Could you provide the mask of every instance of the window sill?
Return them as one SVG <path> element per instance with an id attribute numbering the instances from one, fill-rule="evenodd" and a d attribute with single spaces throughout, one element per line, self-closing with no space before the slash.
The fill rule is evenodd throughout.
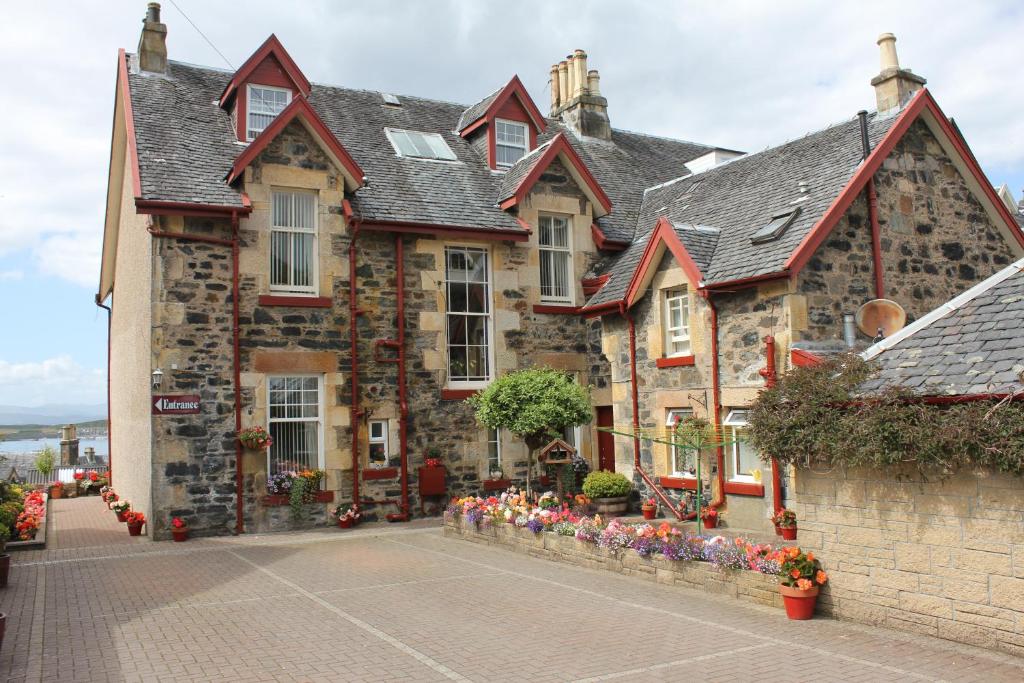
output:
<path id="1" fill-rule="evenodd" d="M 696 490 L 696 479 L 694 478 L 671 476 L 661 476 L 658 481 L 663 488 L 683 490 Z"/>
<path id="2" fill-rule="evenodd" d="M 328 297 L 322 297 L 295 295 L 260 295 L 257 303 L 261 306 L 280 306 L 297 307 L 320 308 L 330 308 L 332 305 L 332 300 Z"/>
<path id="3" fill-rule="evenodd" d="M 533 307 L 533 312 L 540 314 L 570 314 L 574 315 L 579 313 L 579 308 L 571 305 L 543 304 L 535 304 Z"/>
<path id="4" fill-rule="evenodd" d="M 689 366 L 695 366 L 695 358 L 692 354 L 687 356 L 680 356 L 656 359 L 656 366 L 659 368 L 663 368 Z"/>
<path id="5" fill-rule="evenodd" d="M 452 401 L 459 400 L 463 400 L 472 396 L 482 390 L 480 389 L 441 389 L 441 400 Z"/>
<path id="6" fill-rule="evenodd" d="M 485 491 L 496 491 L 508 489 L 512 484 L 511 479 L 491 479 L 482 481 L 482 486 Z"/>
<path id="7" fill-rule="evenodd" d="M 735 481 L 725 481 L 725 494 L 759 497 L 764 497 L 765 493 L 764 485 L 753 482 Z"/>
<path id="8" fill-rule="evenodd" d="M 393 467 L 375 469 L 373 468 L 364 469 L 361 474 L 361 478 L 365 481 L 370 480 L 377 480 L 392 479 L 398 477 L 398 468 Z"/>

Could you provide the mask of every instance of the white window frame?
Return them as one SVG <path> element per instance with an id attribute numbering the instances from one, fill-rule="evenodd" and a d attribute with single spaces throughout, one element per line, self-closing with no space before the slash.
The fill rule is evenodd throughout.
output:
<path id="1" fill-rule="evenodd" d="M 547 251 L 552 254 L 568 254 L 565 273 L 567 296 L 544 295 L 545 286 L 543 274 L 543 266 L 539 267 L 541 302 L 554 302 L 572 305 L 575 293 L 573 247 L 573 241 L 572 237 L 573 221 L 571 216 L 565 215 L 544 213 L 539 216 L 537 230 L 541 264 Z M 554 221 L 565 221 L 566 246 L 544 245 L 540 240 L 543 233 L 541 222 L 549 219 L 552 223 L 552 228 L 549 232 L 553 234 Z M 554 277 L 554 270 L 552 266 L 549 271 Z M 552 256 L 552 265 L 555 261 Z"/>
<path id="2" fill-rule="evenodd" d="M 323 469 L 325 465 L 324 432 L 324 376 L 320 374 L 298 373 L 291 373 L 287 374 L 280 374 L 266 375 L 266 431 L 270 434 L 272 423 L 305 422 L 317 422 L 317 459 L 316 468 Z M 317 382 L 317 415 L 316 419 L 304 418 L 273 418 L 271 407 L 271 389 L 272 379 L 315 378 Z M 274 445 L 267 452 L 267 474 L 274 474 L 272 459 Z"/>
<path id="3" fill-rule="evenodd" d="M 668 433 L 668 440 L 672 440 L 672 433 L 676 425 L 677 417 L 679 421 L 694 415 L 694 411 L 689 408 L 672 408 L 667 410 L 666 425 Z M 694 480 L 696 479 L 696 471 L 688 472 L 677 468 L 679 454 L 678 451 L 683 450 L 676 446 L 668 446 L 670 461 L 669 465 L 673 476 Z M 690 457 L 696 458 L 696 454 L 692 454 Z"/>
<path id="4" fill-rule="evenodd" d="M 246 140 L 252 142 L 265 128 L 257 130 L 251 127 L 252 101 L 253 103 L 252 92 L 254 88 L 271 91 L 286 93 L 285 109 L 292 102 L 292 91 L 286 88 L 256 84 L 247 84 L 246 101 L 245 122 Z M 264 112 L 257 112 L 262 115 L 271 115 Z M 275 118 L 280 112 L 272 114 Z"/>
<path id="5" fill-rule="evenodd" d="M 501 436 L 501 428 L 485 429 L 487 448 L 487 476 L 490 477 L 491 471 L 495 469 L 503 471 Z M 494 446 L 494 458 L 491 457 L 491 449 L 492 443 Z"/>
<path id="6" fill-rule="evenodd" d="M 756 482 L 755 478 L 751 475 L 740 473 L 740 439 L 747 430 L 749 409 L 739 408 L 729 410 L 726 418 L 722 424 L 726 431 L 726 439 L 730 442 L 728 446 L 731 464 L 731 480 L 746 482 Z"/>
<path id="7" fill-rule="evenodd" d="M 517 149 L 521 149 L 523 153 L 519 157 L 520 159 L 524 156 L 529 153 L 530 139 L 528 126 L 525 122 L 513 121 L 504 119 L 496 118 L 494 134 L 495 138 L 495 166 L 501 168 L 508 168 L 514 165 L 515 162 L 509 163 L 503 163 L 498 160 L 498 151 L 499 147 L 504 147 Z M 516 126 L 521 127 L 523 134 L 523 142 L 521 145 L 513 142 L 500 141 L 498 132 L 499 124 L 510 126 Z"/>
<path id="8" fill-rule="evenodd" d="M 367 461 L 369 466 L 373 467 L 378 465 L 377 461 L 370 460 L 370 448 L 374 445 L 383 445 L 385 458 L 383 462 L 379 466 L 384 468 L 392 466 L 392 455 L 390 447 L 390 421 L 387 419 L 370 419 L 367 423 Z M 381 426 L 382 435 L 375 437 L 373 434 L 375 424 Z"/>
<path id="9" fill-rule="evenodd" d="M 689 296 L 687 288 L 664 289 L 662 314 L 663 318 L 662 325 L 664 336 L 664 349 L 663 356 L 667 358 L 687 356 L 692 355 L 692 347 L 690 342 L 689 323 Z M 674 328 L 671 323 L 673 306 L 677 304 L 682 308 L 681 314 L 682 325 Z M 677 348 L 677 344 L 686 344 L 681 348 Z"/>
<path id="10" fill-rule="evenodd" d="M 444 350 L 446 362 L 446 387 L 454 389 L 478 389 L 486 387 L 495 376 L 495 358 L 493 296 L 493 279 L 491 255 L 490 249 L 475 245 L 453 243 L 445 245 L 443 252 L 444 256 L 444 266 L 445 329 Z M 486 260 L 486 266 L 484 270 L 486 277 L 485 289 L 486 313 L 452 312 L 449 307 L 449 282 L 458 282 L 448 280 L 448 253 L 455 250 L 482 253 Z M 484 379 L 452 379 L 449 326 L 449 322 L 452 316 L 485 317 L 486 347 L 487 372 Z"/>
<path id="11" fill-rule="evenodd" d="M 311 296 L 317 296 L 319 289 L 319 197 L 316 191 L 293 188 L 280 188 L 274 187 L 271 192 L 271 204 L 269 221 L 270 225 L 269 272 L 269 287 L 272 292 L 285 293 L 290 295 Z M 313 241 L 312 249 L 311 280 L 312 284 L 308 286 L 281 284 L 273 284 L 274 233 L 296 233 L 311 234 Z M 289 195 L 308 195 L 313 197 L 313 226 L 309 228 L 290 226 L 276 226 L 274 204 L 278 194 Z M 294 280 L 294 274 L 291 270 L 294 264 L 294 252 L 289 267 L 289 278 Z M 289 240 L 289 245 L 293 245 L 293 241 Z"/>

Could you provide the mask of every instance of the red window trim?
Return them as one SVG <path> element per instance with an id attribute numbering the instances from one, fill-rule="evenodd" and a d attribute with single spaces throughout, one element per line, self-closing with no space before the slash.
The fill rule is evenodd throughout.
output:
<path id="1" fill-rule="evenodd" d="M 317 308 L 329 308 L 333 305 L 330 297 L 312 297 L 298 296 L 276 295 L 259 295 L 258 300 L 259 305 L 268 307 L 279 306 L 294 307 Z"/>
<path id="2" fill-rule="evenodd" d="M 695 366 L 695 358 L 692 354 L 686 356 L 680 356 L 656 359 L 656 366 L 659 368 L 665 368 L 687 366 Z"/>
<path id="3" fill-rule="evenodd" d="M 669 476 L 661 476 L 659 479 L 660 484 L 663 488 L 683 490 L 696 490 L 696 479 L 692 478 Z"/>
<path id="4" fill-rule="evenodd" d="M 441 400 L 463 400 L 472 396 L 480 391 L 476 389 L 441 389 Z"/>
<path id="5" fill-rule="evenodd" d="M 725 481 L 725 494 L 760 497 L 764 497 L 765 493 L 765 487 L 761 484 L 751 482 Z"/>
<path id="6" fill-rule="evenodd" d="M 557 305 L 535 304 L 533 307 L 533 312 L 539 314 L 567 314 L 574 315 L 579 313 L 579 307 L 562 305 Z"/>
<path id="7" fill-rule="evenodd" d="M 364 481 L 369 480 L 377 480 L 392 479 L 398 477 L 398 468 L 394 467 L 389 467 L 387 468 L 378 468 L 380 469 L 367 468 L 362 471 L 362 478 Z"/>

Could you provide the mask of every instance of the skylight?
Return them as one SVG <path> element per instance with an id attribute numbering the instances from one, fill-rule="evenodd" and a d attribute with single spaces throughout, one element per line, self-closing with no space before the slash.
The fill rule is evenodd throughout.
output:
<path id="1" fill-rule="evenodd" d="M 401 106 L 401 103 L 399 99 L 396 95 L 389 93 L 381 93 L 382 99 L 385 104 L 395 106 Z"/>
<path id="2" fill-rule="evenodd" d="M 399 156 L 405 157 L 451 161 L 457 158 L 440 134 L 385 128 L 386 133 L 391 143 Z"/>
<path id="3" fill-rule="evenodd" d="M 752 244 L 760 244 L 778 239 L 793 222 L 800 212 L 799 207 L 774 214 L 769 223 L 758 230 L 754 234 L 750 239 Z"/>

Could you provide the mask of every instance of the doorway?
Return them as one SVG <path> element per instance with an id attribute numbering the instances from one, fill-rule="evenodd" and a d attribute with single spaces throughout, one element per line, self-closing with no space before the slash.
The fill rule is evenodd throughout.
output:
<path id="1" fill-rule="evenodd" d="M 598 469 L 615 472 L 615 438 L 612 433 L 600 430 L 600 428 L 612 428 L 614 424 L 613 406 L 597 406 L 596 412 L 597 425 L 599 429 L 597 438 L 598 448 Z"/>

